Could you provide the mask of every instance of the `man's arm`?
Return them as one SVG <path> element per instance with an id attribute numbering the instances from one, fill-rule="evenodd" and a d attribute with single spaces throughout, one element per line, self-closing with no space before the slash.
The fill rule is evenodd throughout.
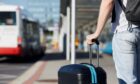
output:
<path id="1" fill-rule="evenodd" d="M 99 13 L 98 19 L 97 26 L 95 33 L 93 34 L 88 35 L 86 40 L 88 44 L 92 44 L 92 42 L 93 44 L 92 39 L 97 39 L 102 31 L 110 15 L 111 15 L 114 4 L 114 0 L 102 0 L 101 3 Z"/>

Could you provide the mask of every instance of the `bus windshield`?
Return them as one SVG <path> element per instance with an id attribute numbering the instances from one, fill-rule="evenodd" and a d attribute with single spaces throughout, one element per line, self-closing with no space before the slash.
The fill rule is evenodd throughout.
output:
<path id="1" fill-rule="evenodd" d="M 0 12 L 0 25 L 16 25 L 16 12 Z"/>

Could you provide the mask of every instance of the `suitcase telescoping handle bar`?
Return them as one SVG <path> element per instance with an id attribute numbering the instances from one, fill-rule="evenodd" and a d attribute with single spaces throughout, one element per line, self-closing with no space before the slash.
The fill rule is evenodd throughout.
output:
<path id="1" fill-rule="evenodd" d="M 99 67 L 99 41 L 94 39 L 93 38 L 92 42 L 95 42 L 97 46 L 96 54 L 97 56 L 97 67 Z M 93 44 L 89 45 L 89 56 L 90 64 L 92 64 L 92 45 Z"/>

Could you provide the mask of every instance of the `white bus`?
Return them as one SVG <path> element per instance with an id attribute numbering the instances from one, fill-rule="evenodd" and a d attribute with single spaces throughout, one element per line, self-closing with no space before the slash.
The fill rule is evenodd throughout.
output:
<path id="1" fill-rule="evenodd" d="M 2 4 L 4 5 L 0 5 L 0 56 L 25 56 L 39 54 L 44 53 L 45 49 L 41 47 L 40 41 L 39 30 L 39 25 L 38 20 L 34 19 L 30 14 L 23 10 L 24 9 L 19 6 L 15 5 L 8 5 Z"/>

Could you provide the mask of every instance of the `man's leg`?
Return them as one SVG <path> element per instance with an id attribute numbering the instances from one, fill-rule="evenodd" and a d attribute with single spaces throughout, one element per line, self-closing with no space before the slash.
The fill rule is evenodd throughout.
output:
<path id="1" fill-rule="evenodd" d="M 136 53 L 135 38 L 135 34 L 133 33 L 127 32 L 129 31 L 123 31 L 125 32 L 118 33 L 114 35 L 113 40 L 113 58 L 114 60 L 117 73 L 117 77 L 127 84 L 137 84 L 136 69 Z M 124 83 L 119 83 L 122 84 Z"/>
<path id="2" fill-rule="evenodd" d="M 137 59 L 137 72 L 138 84 L 140 84 L 140 30 L 138 34 L 137 32 L 137 56 L 138 54 Z"/>

